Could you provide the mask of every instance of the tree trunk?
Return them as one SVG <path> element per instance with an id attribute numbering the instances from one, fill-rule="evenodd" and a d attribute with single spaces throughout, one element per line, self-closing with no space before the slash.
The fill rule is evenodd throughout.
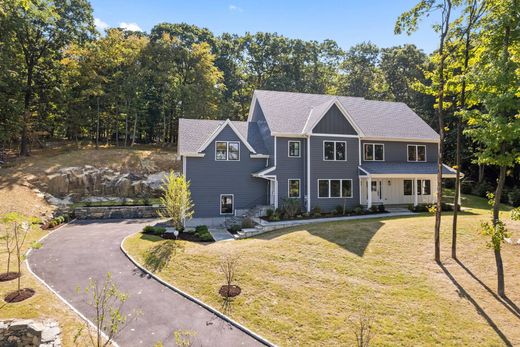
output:
<path id="1" fill-rule="evenodd" d="M 460 118 L 457 121 L 457 127 L 456 150 L 456 173 L 455 188 L 454 205 L 454 209 L 452 229 L 452 248 L 451 253 L 453 259 L 457 259 L 457 226 L 458 212 L 460 207 L 459 203 L 460 191 L 460 183 L 461 150 L 461 130 L 462 126 Z"/>
<path id="2" fill-rule="evenodd" d="M 478 183 L 480 183 L 484 180 L 485 174 L 485 166 L 481 164 L 479 164 L 478 169 Z"/>
<path id="3" fill-rule="evenodd" d="M 493 209 L 493 225 L 495 229 L 499 221 L 500 206 L 500 202 L 504 184 L 505 180 L 506 168 L 505 166 L 501 166 L 495 194 Z M 495 258 L 497 269 L 497 292 L 500 297 L 505 297 L 505 286 L 503 264 L 501 253 L 501 248 L 499 243 L 498 245 L 494 245 L 494 250 Z M 505 144 L 502 144 L 502 152 L 505 153 Z"/>
<path id="4" fill-rule="evenodd" d="M 439 53 L 441 58 L 438 71 L 439 75 L 438 100 L 438 114 L 439 132 L 438 159 L 437 163 L 438 171 L 437 175 L 436 210 L 435 220 L 434 239 L 435 245 L 434 254 L 436 262 L 440 263 L 440 233 L 442 209 L 442 174 L 443 164 L 444 132 L 444 86 L 445 82 L 444 77 L 444 66 L 446 57 L 444 50 L 444 42 L 448 33 L 450 20 L 451 8 L 451 0 L 446 1 L 446 8 L 443 9 L 443 20 L 440 41 Z"/>
<path id="5" fill-rule="evenodd" d="M 27 72 L 26 87 L 24 99 L 24 110 L 22 118 L 22 127 L 20 145 L 20 156 L 30 156 L 29 139 L 29 123 L 31 119 L 31 113 L 30 109 L 32 100 L 32 93 L 33 71 L 33 64 L 28 64 L 27 68 Z"/>
<path id="6" fill-rule="evenodd" d="M 115 116 L 116 132 L 116 147 L 119 147 L 119 111 L 119 103 L 116 99 L 116 112 Z"/>
<path id="7" fill-rule="evenodd" d="M 99 95 L 97 98 L 97 114 L 96 131 L 96 144 L 95 148 L 98 149 L 99 147 L 99 139 L 100 121 L 100 110 L 99 99 Z"/>
<path id="8" fill-rule="evenodd" d="M 126 107 L 125 124 L 125 138 L 124 145 L 125 149 L 127 147 L 128 139 L 128 133 L 129 127 L 128 123 L 129 107 L 129 103 L 127 98 L 126 103 Z"/>
<path id="9" fill-rule="evenodd" d="M 133 130 L 133 134 L 132 139 L 131 146 L 133 146 L 135 145 L 136 133 L 138 117 L 138 112 L 136 112 L 134 120 Z"/>

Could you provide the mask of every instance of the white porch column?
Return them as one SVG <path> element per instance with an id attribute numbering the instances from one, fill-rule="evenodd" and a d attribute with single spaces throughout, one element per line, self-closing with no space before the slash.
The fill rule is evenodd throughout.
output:
<path id="1" fill-rule="evenodd" d="M 418 189 L 417 185 L 418 183 L 417 178 L 414 178 L 413 191 L 414 189 L 414 206 L 417 206 L 418 204 L 418 198 L 417 189 Z"/>
<path id="2" fill-rule="evenodd" d="M 275 185 L 274 188 L 275 186 L 274 193 L 275 191 L 274 204 L 275 209 L 278 208 L 278 182 L 276 178 L 274 182 Z"/>
<path id="3" fill-rule="evenodd" d="M 367 181 L 367 208 L 371 208 L 372 206 L 372 197 L 371 182 L 372 184 L 371 176 L 368 176 Z"/>

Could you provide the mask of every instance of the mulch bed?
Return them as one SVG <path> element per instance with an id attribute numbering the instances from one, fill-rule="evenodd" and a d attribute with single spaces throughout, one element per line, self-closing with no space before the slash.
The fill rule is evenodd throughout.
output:
<path id="1" fill-rule="evenodd" d="M 34 290 L 30 288 L 24 288 L 20 290 L 21 291 L 16 290 L 7 294 L 4 298 L 4 301 L 8 303 L 13 303 L 20 302 L 27 299 L 31 297 L 35 294 L 35 290 Z"/>
<path id="2" fill-rule="evenodd" d="M 241 289 L 239 286 L 233 285 L 227 286 L 229 285 L 224 285 L 219 289 L 219 293 L 222 297 L 227 298 L 229 298 L 237 296 L 241 293 Z"/>
<path id="3" fill-rule="evenodd" d="M 161 235 L 162 238 L 167 239 L 174 239 L 187 241 L 194 242 L 208 242 L 206 241 L 202 241 L 198 236 L 193 233 L 181 232 L 176 239 L 175 236 L 173 233 L 165 233 Z"/>
<path id="4" fill-rule="evenodd" d="M 389 212 L 385 210 L 386 211 L 375 211 L 377 212 L 367 211 L 366 212 L 359 214 L 352 213 L 350 214 L 323 214 L 319 216 L 298 217 L 290 219 L 281 219 L 278 221 L 290 221 L 307 220 L 320 219 L 331 218 L 342 217 L 361 216 L 365 215 L 378 214 L 389 213 Z M 261 219 L 267 221 L 267 222 L 271 222 L 271 220 L 267 217 L 262 215 Z"/>
<path id="5" fill-rule="evenodd" d="M 17 272 L 6 272 L 0 274 L 0 282 L 4 282 L 13 280 L 19 277 L 20 274 Z"/>

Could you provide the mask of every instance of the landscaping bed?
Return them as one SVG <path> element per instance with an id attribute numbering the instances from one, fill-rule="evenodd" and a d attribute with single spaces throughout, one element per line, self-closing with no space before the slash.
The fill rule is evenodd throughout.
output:
<path id="1" fill-rule="evenodd" d="M 299 210 L 296 212 L 291 212 L 287 210 L 287 207 L 282 206 L 281 208 L 274 210 L 267 210 L 266 216 L 260 218 L 269 222 L 281 221 L 304 220 L 309 220 L 321 218 L 333 218 L 340 217 L 357 216 L 374 214 L 389 213 L 385 209 L 384 205 L 375 205 L 369 209 L 359 206 L 353 209 L 348 209 L 338 205 L 335 209 L 329 212 L 322 212 L 320 208 L 316 207 L 311 210 L 311 212 L 302 212 Z"/>
<path id="2" fill-rule="evenodd" d="M 214 242 L 213 238 L 209 232 L 207 226 L 204 225 L 198 226 L 193 230 L 191 229 L 184 230 L 180 232 L 176 235 L 172 232 L 167 232 L 168 225 L 163 223 L 159 223 L 154 226 L 147 226 L 143 229 L 142 234 L 149 234 L 158 236 L 164 239 L 171 239 L 188 241 L 193 242 Z"/>

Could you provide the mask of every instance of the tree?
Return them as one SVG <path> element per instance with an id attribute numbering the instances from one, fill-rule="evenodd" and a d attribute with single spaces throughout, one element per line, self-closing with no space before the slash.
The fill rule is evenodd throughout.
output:
<path id="1" fill-rule="evenodd" d="M 442 182 L 444 135 L 445 87 L 445 62 L 447 58 L 447 53 L 445 49 L 446 40 L 450 29 L 450 18 L 453 4 L 451 0 L 421 0 L 415 7 L 401 15 L 396 22 L 395 33 L 399 34 L 405 31 L 409 34 L 417 30 L 418 22 L 423 16 L 428 16 L 432 11 L 441 10 L 441 18 L 440 25 L 436 26 L 436 29 L 439 33 L 439 48 L 436 54 L 438 58 L 435 80 L 436 92 L 436 108 L 439 130 L 438 159 L 437 164 L 437 182 L 436 205 L 434 239 L 435 244 L 434 251 L 435 262 L 440 262 L 440 233 L 442 209 Z"/>
<path id="2" fill-rule="evenodd" d="M 193 216 L 193 205 L 189 188 L 190 184 L 186 179 L 184 175 L 177 175 L 172 171 L 170 171 L 169 175 L 165 177 L 162 188 L 163 192 L 163 196 L 159 199 L 164 206 L 165 211 L 159 211 L 159 215 L 163 218 L 170 218 L 173 226 L 178 230 L 182 230 L 184 227 L 184 222 Z"/>
<path id="3" fill-rule="evenodd" d="M 20 154 L 25 156 L 30 154 L 29 144 L 35 89 L 35 82 L 39 74 L 43 74 L 53 67 L 52 61 L 60 61 L 61 52 L 70 43 L 88 39 L 94 32 L 92 9 L 87 0 L 55 0 L 51 2 L 40 0 L 30 0 L 26 5 L 20 4 L 8 6 L 6 10 L 7 26 L 12 33 L 14 42 L 21 48 L 21 52 L 23 64 L 23 111 L 20 121 L 21 132 L 20 147 Z"/>
<path id="4" fill-rule="evenodd" d="M 517 39 L 520 34 L 519 18 L 517 14 L 520 8 L 517 0 L 501 0 L 495 2 L 482 18 L 478 40 L 477 62 L 472 68 L 468 78 L 475 84 L 475 95 L 482 103 L 483 109 L 468 110 L 465 114 L 468 126 L 463 132 L 480 144 L 480 150 L 476 154 L 478 164 L 495 165 L 499 167 L 499 173 L 496 190 L 492 197 L 493 201 L 493 209 L 492 228 L 487 231 L 491 235 L 497 269 L 497 289 L 499 296 L 505 297 L 505 289 L 503 263 L 501 253 L 501 244 L 504 238 L 504 226 L 500 218 L 500 204 L 507 170 L 520 162 L 520 116 L 518 112 L 520 108 L 520 96 L 518 92 L 520 64 L 520 45 Z"/>

